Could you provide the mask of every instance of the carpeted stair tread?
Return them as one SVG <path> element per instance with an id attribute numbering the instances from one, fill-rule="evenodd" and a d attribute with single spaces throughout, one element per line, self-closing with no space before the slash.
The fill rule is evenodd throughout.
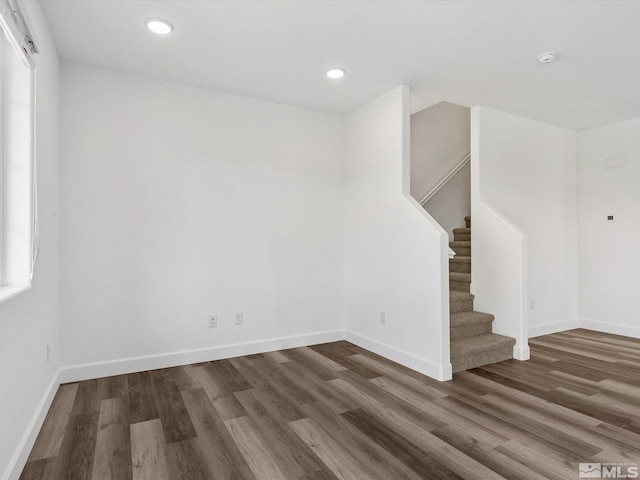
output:
<path id="1" fill-rule="evenodd" d="M 471 241 L 452 241 L 451 240 L 450 245 L 452 248 L 457 247 L 461 247 L 470 248 L 471 246 Z"/>
<path id="2" fill-rule="evenodd" d="M 450 295 L 450 314 L 453 313 L 464 312 L 473 310 L 473 302 L 474 296 L 466 291 L 452 290 L 450 289 L 449 293 Z"/>
<path id="3" fill-rule="evenodd" d="M 485 322 L 492 322 L 494 319 L 494 315 L 486 313 L 474 311 L 464 312 L 454 313 L 450 315 L 450 327 L 453 328 L 461 327 L 478 323 Z"/>
<path id="4" fill-rule="evenodd" d="M 450 273 L 471 273 L 471 257 L 463 255 L 456 254 L 454 257 L 449 259 L 449 269 Z"/>
<path id="5" fill-rule="evenodd" d="M 466 292 L 462 292 L 458 291 L 450 290 L 450 302 L 466 301 L 474 299 L 474 295 Z"/>
<path id="6" fill-rule="evenodd" d="M 450 272 L 449 276 L 450 280 L 471 283 L 471 274 L 469 273 L 457 272 Z"/>
<path id="7" fill-rule="evenodd" d="M 449 287 L 450 291 L 455 291 L 470 292 L 471 277 L 471 273 L 467 272 L 460 272 L 454 270 L 467 270 L 465 269 L 458 269 L 454 268 L 450 269 L 449 280 Z"/>
<path id="8" fill-rule="evenodd" d="M 449 243 L 450 248 L 454 250 L 457 255 L 471 256 L 471 241 L 459 241 L 454 240 Z"/>
<path id="9" fill-rule="evenodd" d="M 471 263 L 471 257 L 469 256 L 463 256 L 457 255 L 452 258 L 449 259 L 450 262 L 457 263 Z"/>
<path id="10" fill-rule="evenodd" d="M 492 334 L 493 315 L 483 313 L 471 310 L 458 313 L 451 313 L 450 320 L 450 338 L 451 342 L 459 339 L 477 337 Z M 465 364 L 475 364 L 475 359 L 466 356 Z M 491 354 L 490 358 L 494 358 Z"/>
<path id="11" fill-rule="evenodd" d="M 515 339 L 513 338 L 492 333 L 475 337 L 457 339 L 451 341 L 450 352 L 450 358 L 453 360 L 458 358 L 483 352 L 511 347 L 515 344 Z"/>
<path id="12" fill-rule="evenodd" d="M 471 229 L 469 228 L 455 228 L 457 229 L 453 229 L 453 240 L 456 241 L 471 241 Z"/>

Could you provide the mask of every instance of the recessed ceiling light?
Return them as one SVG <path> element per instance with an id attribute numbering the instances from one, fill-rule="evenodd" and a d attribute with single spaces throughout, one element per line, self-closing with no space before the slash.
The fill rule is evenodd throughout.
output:
<path id="1" fill-rule="evenodd" d="M 539 63 L 543 64 L 547 64 L 552 62 L 556 60 L 557 56 L 557 52 L 546 52 L 539 55 L 538 58 Z"/>
<path id="2" fill-rule="evenodd" d="M 334 68 L 327 71 L 326 74 L 330 79 L 337 79 L 342 78 L 345 74 L 345 70 L 340 68 Z"/>
<path id="3" fill-rule="evenodd" d="M 173 29 L 173 27 L 171 23 L 167 21 L 162 19 L 155 18 L 147 20 L 147 26 L 152 32 L 163 35 L 169 34 Z"/>

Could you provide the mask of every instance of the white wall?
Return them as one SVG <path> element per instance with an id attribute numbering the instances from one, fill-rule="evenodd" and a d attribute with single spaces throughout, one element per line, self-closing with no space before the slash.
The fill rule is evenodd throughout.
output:
<path id="1" fill-rule="evenodd" d="M 449 360 L 449 325 L 447 248 L 448 236 L 409 195 L 409 96 L 407 87 L 398 87 L 347 116 L 346 135 L 345 221 L 345 314 L 348 340 L 436 378 L 447 379 L 451 377 L 451 366 Z M 380 312 L 385 312 L 386 324 L 380 323 Z"/>
<path id="2" fill-rule="evenodd" d="M 296 108 L 73 64 L 62 64 L 62 172 L 61 181 L 62 299 L 64 364 L 72 365 L 250 342 L 343 329 L 343 118 Z M 207 329 L 208 314 L 218 314 L 218 328 Z M 244 312 L 244 326 L 233 326 L 235 312 Z"/>
<path id="3" fill-rule="evenodd" d="M 410 127 L 411 137 L 411 195 L 419 201 L 459 162 L 469 153 L 470 145 L 470 108 L 446 102 L 441 102 L 411 115 Z"/>
<path id="4" fill-rule="evenodd" d="M 640 269 L 640 250 L 637 245 L 640 236 L 640 118 L 630 121 L 580 132 L 578 137 L 579 143 L 579 247 L 580 314 L 584 327 L 607 332 L 632 336 L 640 338 L 640 307 L 638 303 L 638 288 L 637 273 Z M 625 166 L 605 170 L 603 160 L 618 156 L 625 157 Z M 615 223 L 605 222 L 607 215 L 615 215 Z"/>
<path id="5" fill-rule="evenodd" d="M 36 434 L 39 427 L 38 420 L 34 415 L 40 402 L 47 398 L 48 391 L 59 364 L 58 268 L 59 264 L 58 245 L 58 80 L 58 58 L 38 2 L 23 2 L 23 6 L 34 31 L 40 51 L 37 60 L 37 158 L 40 178 L 39 193 L 40 197 L 39 208 L 41 235 L 41 254 L 36 266 L 32 289 L 0 304 L 0 429 L 0 474 L 4 474 L 1 478 L 17 478 L 31 446 L 28 435 L 29 425 L 34 422 Z M 52 345 L 52 360 L 47 364 L 46 345 Z"/>
<path id="6" fill-rule="evenodd" d="M 527 298 L 529 335 L 533 336 L 576 327 L 578 323 L 577 298 L 577 136 L 573 131 L 482 107 L 475 107 L 473 127 L 477 129 L 478 144 L 471 162 L 477 162 L 478 176 L 475 192 L 472 172 L 472 216 L 475 215 L 474 201 L 480 200 L 493 207 L 526 236 L 527 260 Z M 482 243 L 476 241 L 481 225 L 472 217 L 473 264 L 472 268 L 474 292 L 477 286 L 476 260 L 484 254 L 479 248 L 494 248 L 486 236 Z M 535 302 L 535 308 L 531 309 L 531 302 Z M 482 297 L 477 304 L 482 306 Z"/>
<path id="7" fill-rule="evenodd" d="M 428 212 L 442 227 L 449 235 L 450 240 L 454 240 L 453 229 L 465 227 L 465 222 L 464 218 L 471 213 L 470 163 L 468 163 L 454 176 L 426 203 L 424 207 Z"/>
<path id="8" fill-rule="evenodd" d="M 514 338 L 516 342 L 513 349 L 513 358 L 526 361 L 529 357 L 528 337 L 529 337 L 527 308 L 528 288 L 528 270 L 527 236 L 517 227 L 489 204 L 476 197 L 472 198 L 472 281 L 471 290 L 475 296 L 474 303 L 474 310 L 493 314 L 495 318 L 492 325 L 492 332 Z M 472 169 L 472 192 L 478 191 L 479 169 L 474 165 Z"/>

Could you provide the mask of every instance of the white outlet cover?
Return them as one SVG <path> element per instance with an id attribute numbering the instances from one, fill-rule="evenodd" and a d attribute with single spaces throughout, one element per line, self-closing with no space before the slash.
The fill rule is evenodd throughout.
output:
<path id="1" fill-rule="evenodd" d="M 216 328 L 217 326 L 217 315 L 213 315 L 209 316 L 209 328 Z"/>
<path id="2" fill-rule="evenodd" d="M 243 313 L 236 313 L 235 316 L 235 324 L 238 325 L 242 325 L 243 323 Z"/>

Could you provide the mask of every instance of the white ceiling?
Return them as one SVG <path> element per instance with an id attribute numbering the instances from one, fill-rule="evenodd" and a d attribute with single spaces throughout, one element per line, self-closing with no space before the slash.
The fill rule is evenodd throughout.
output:
<path id="1" fill-rule="evenodd" d="M 147 76 L 344 115 L 399 84 L 412 86 L 414 111 L 443 100 L 469 106 L 478 104 L 579 130 L 640 116 L 640 1 L 323 1 L 41 0 L 61 58 Z M 162 38 L 147 31 L 144 22 L 149 17 L 163 17 L 175 25 L 173 34 Z M 340 81 L 329 81 L 323 74 L 330 66 L 343 66 L 348 74 Z M 559 61 L 548 65 L 537 64 L 537 55 L 548 50 L 559 51 Z"/>

